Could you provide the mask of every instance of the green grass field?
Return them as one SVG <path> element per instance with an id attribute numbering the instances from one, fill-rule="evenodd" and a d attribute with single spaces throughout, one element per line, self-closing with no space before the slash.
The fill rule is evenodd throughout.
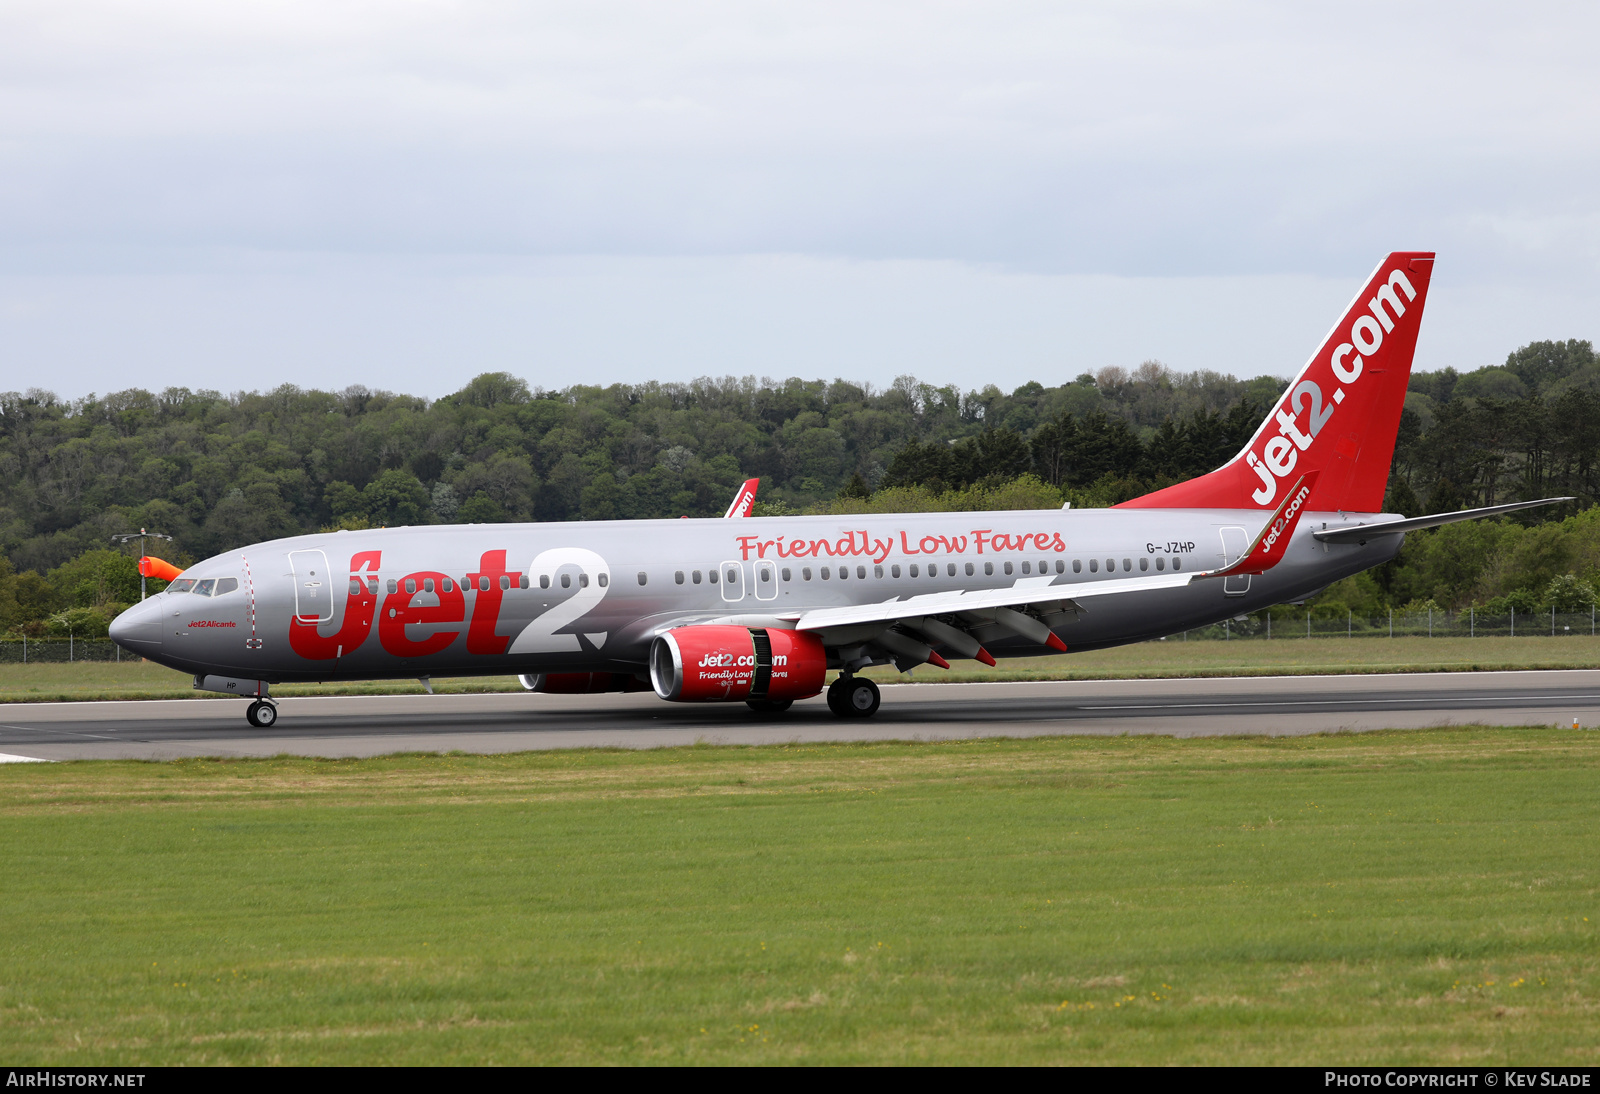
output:
<path id="1" fill-rule="evenodd" d="M 1002 661 L 995 670 L 971 661 L 955 661 L 951 672 L 923 666 L 912 675 L 917 682 L 1137 678 L 1388 672 L 1600 668 L 1600 638 L 1585 636 L 1552 637 L 1418 638 L 1337 638 L 1219 641 L 1162 641 L 1082 653 Z M 194 690 L 190 677 L 148 662 L 82 662 L 74 664 L 0 664 L 0 702 L 209 697 Z M 273 695 L 421 693 L 420 683 L 404 680 L 273 687 Z M 434 679 L 436 692 L 518 691 L 515 676 Z M 891 667 L 868 672 L 881 681 L 901 678 Z"/>
<path id="2" fill-rule="evenodd" d="M 7 849 L 0 971 L 0 1056 L 15 1064 L 308 1063 L 1595 1063 L 1600 985 L 1600 733 L 1481 728 L 1282 739 L 1059 738 L 1018 741 L 396 757 L 365 761 L 109 762 L 0 766 L 0 838 Z"/>

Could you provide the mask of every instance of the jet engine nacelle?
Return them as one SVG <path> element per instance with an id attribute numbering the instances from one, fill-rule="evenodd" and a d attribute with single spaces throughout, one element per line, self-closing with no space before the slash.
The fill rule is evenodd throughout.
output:
<path id="1" fill-rule="evenodd" d="M 820 640 L 810 633 L 779 629 L 754 629 L 730 625 L 693 625 L 674 629 L 655 638 L 650 655 L 651 682 L 662 699 L 679 702 L 727 702 L 757 700 L 797 700 L 822 692 L 828 659 Z"/>
<path id="2" fill-rule="evenodd" d="M 519 676 L 519 681 L 526 690 L 552 694 L 591 694 L 615 692 L 649 691 L 649 686 L 632 674 L 620 673 L 598 672 L 594 673 L 551 673 Z"/>

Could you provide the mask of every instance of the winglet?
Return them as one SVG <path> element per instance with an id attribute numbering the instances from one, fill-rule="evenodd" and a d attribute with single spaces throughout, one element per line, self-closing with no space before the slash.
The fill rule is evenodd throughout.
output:
<path id="1" fill-rule="evenodd" d="M 738 491 L 724 516 L 726 518 L 741 518 L 749 516 L 760 481 L 758 477 L 746 480 Z"/>
<path id="2" fill-rule="evenodd" d="M 1249 548 L 1238 560 L 1222 569 L 1201 573 L 1198 577 L 1213 577 L 1247 573 L 1256 574 L 1262 573 L 1276 565 L 1283 557 L 1315 484 L 1319 472 L 1314 470 L 1303 474 L 1287 493 L 1284 501 L 1268 521 Z"/>

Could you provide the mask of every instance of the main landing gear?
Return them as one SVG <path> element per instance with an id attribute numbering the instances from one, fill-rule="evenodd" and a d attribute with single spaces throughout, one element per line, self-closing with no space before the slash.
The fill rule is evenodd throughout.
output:
<path id="1" fill-rule="evenodd" d="M 251 703 L 247 710 L 246 715 L 247 720 L 251 726 L 262 729 L 271 728 L 277 720 L 278 714 L 275 704 L 261 698 Z"/>
<path id="2" fill-rule="evenodd" d="M 875 714 L 880 707 L 881 697 L 877 685 L 869 679 L 853 675 L 839 677 L 828 689 L 826 695 L 829 708 L 839 718 L 867 718 Z"/>

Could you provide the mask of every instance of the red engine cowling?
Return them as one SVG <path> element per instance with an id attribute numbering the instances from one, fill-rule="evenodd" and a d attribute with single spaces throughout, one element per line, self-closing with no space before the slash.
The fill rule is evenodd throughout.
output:
<path id="1" fill-rule="evenodd" d="M 551 673 L 519 676 L 519 680 L 524 688 L 530 691 L 554 694 L 594 694 L 599 693 L 641 691 L 649 690 L 649 686 L 632 674 L 599 672 L 595 673 Z"/>
<path id="2" fill-rule="evenodd" d="M 815 695 L 822 691 L 828 659 L 820 641 L 810 633 L 779 629 L 753 629 L 730 625 L 698 625 L 674 629 L 655 638 L 650 657 L 651 680 L 657 694 L 665 700 L 680 702 L 707 702 L 759 700 L 797 700 Z"/>

